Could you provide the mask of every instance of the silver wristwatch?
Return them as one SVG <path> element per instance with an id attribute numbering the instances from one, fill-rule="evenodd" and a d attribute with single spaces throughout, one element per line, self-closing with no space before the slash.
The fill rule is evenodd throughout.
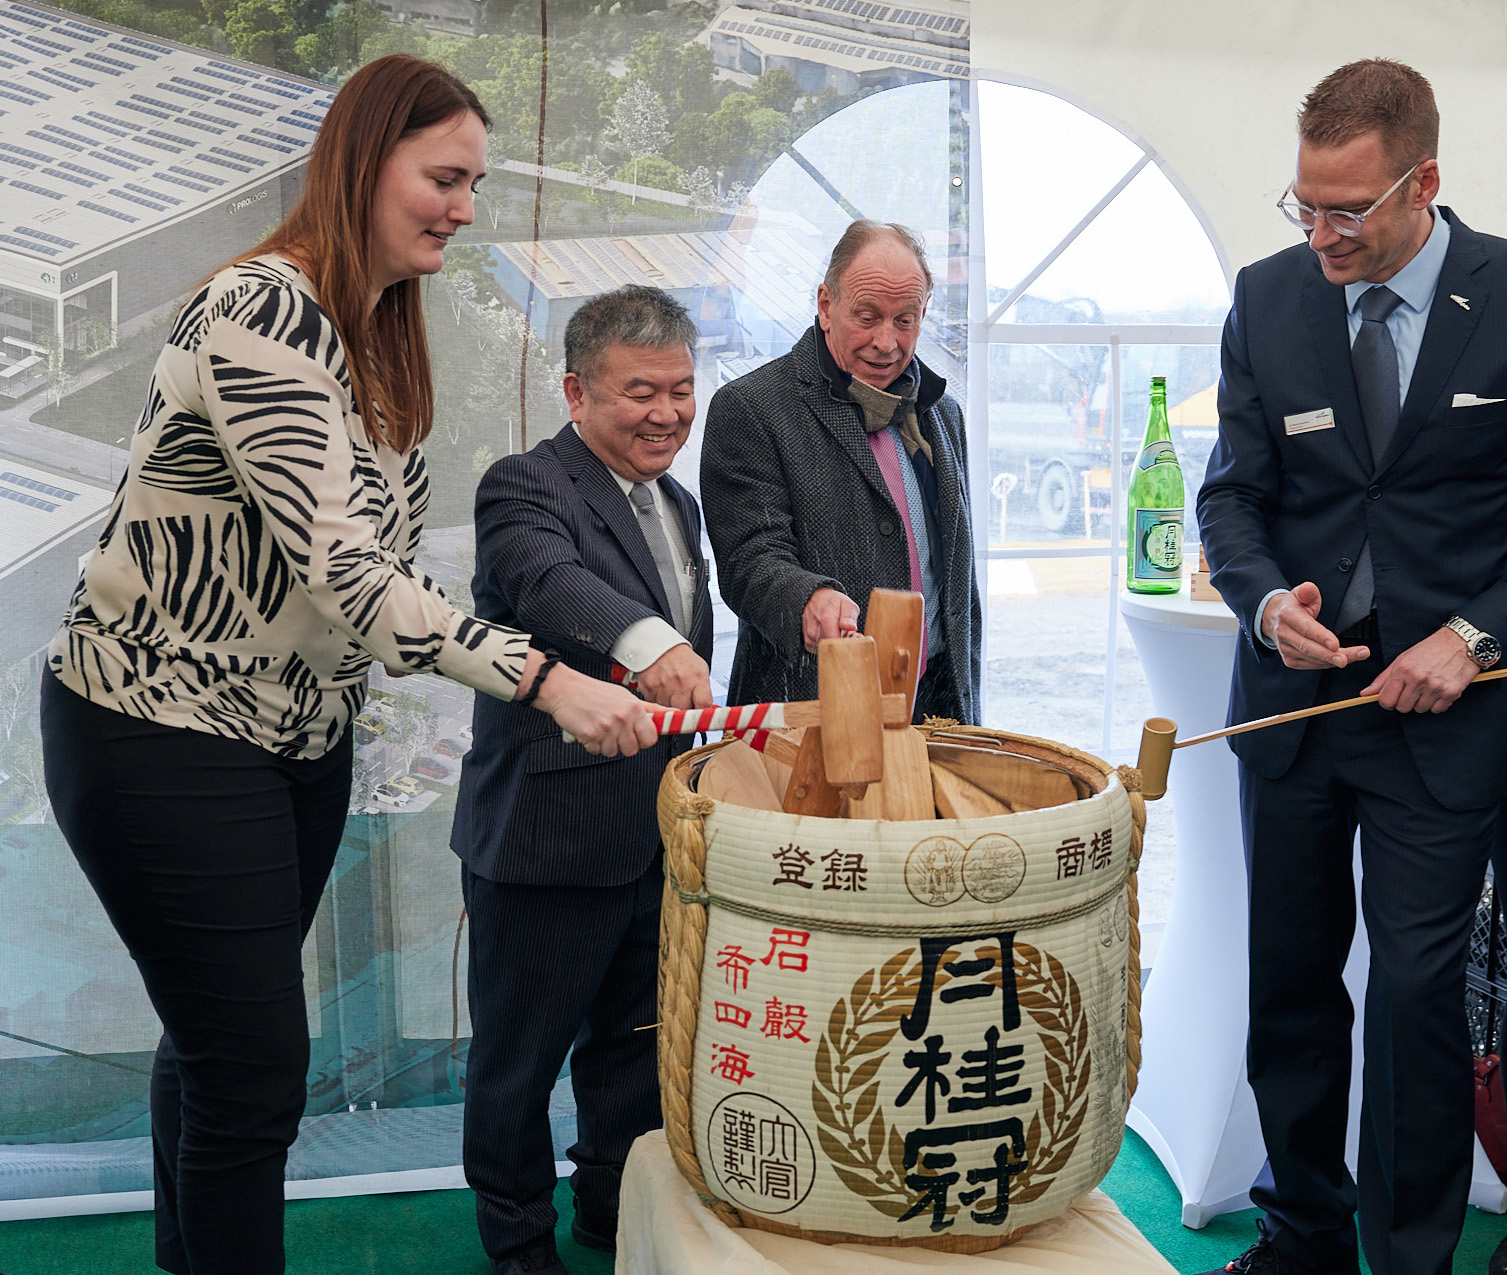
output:
<path id="1" fill-rule="evenodd" d="M 1462 617 L 1454 615 L 1443 626 L 1454 632 L 1466 642 L 1469 655 L 1481 668 L 1488 668 L 1497 663 L 1501 656 L 1501 644 L 1496 638 L 1472 625 Z"/>

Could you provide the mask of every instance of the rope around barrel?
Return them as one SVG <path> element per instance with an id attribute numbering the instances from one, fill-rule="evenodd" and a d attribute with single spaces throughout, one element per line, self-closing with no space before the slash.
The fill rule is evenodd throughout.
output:
<path id="1" fill-rule="evenodd" d="M 826 1243 L 852 1242 L 858 1237 L 801 1230 L 737 1210 L 711 1194 L 696 1155 L 691 1112 L 692 1069 L 707 926 L 707 904 L 731 905 L 705 891 L 706 848 L 703 819 L 718 803 L 691 791 L 685 780 L 695 763 L 732 741 L 728 739 L 687 752 L 666 767 L 658 792 L 657 811 L 665 849 L 666 880 L 661 919 L 661 954 L 658 979 L 658 1066 L 666 1139 L 676 1165 L 703 1203 L 724 1223 L 794 1235 Z M 929 735 L 968 738 L 970 742 L 1063 765 L 1100 791 L 1111 774 L 1117 774 L 1130 797 L 1132 817 L 1132 841 L 1127 872 L 1114 888 L 1125 887 L 1128 905 L 1127 1008 L 1126 1037 L 1127 1101 L 1135 1092 L 1141 1059 L 1140 939 L 1136 868 L 1142 853 L 1146 813 L 1139 771 L 1129 766 L 1113 767 L 1090 754 L 1050 740 L 940 722 L 922 729 Z M 865 1236 L 859 1242 L 887 1246 L 901 1244 L 960 1252 L 977 1252 L 997 1246 L 999 1239 L 986 1237 L 920 1237 L 915 1240 Z M 839 923 L 823 922 L 823 928 L 840 929 Z M 848 931 L 869 934 L 878 927 Z M 877 932 L 894 933 L 891 926 Z"/>

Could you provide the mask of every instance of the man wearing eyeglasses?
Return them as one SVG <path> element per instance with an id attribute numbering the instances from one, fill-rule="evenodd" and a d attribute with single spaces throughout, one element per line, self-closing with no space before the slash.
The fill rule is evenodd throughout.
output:
<path id="1" fill-rule="evenodd" d="M 1250 1195 L 1266 1214 L 1258 1243 L 1223 1269 L 1240 1273 L 1357 1275 L 1356 1208 L 1363 1247 L 1375 1275 L 1447 1275 L 1463 1220 L 1472 1163 L 1472 1073 L 1463 1002 L 1467 944 L 1507 777 L 1507 699 L 1498 683 L 1466 687 L 1499 658 L 1507 607 L 1507 241 L 1479 234 L 1433 202 L 1440 186 L 1437 107 L 1426 79 L 1397 62 L 1366 60 L 1337 69 L 1310 93 L 1300 114 L 1296 173 L 1279 206 L 1308 240 L 1242 270 L 1223 338 L 1219 433 L 1197 507 L 1214 582 L 1243 624 L 1229 707 L 1231 723 L 1367 694 L 1375 703 L 1236 737 L 1250 906 L 1250 1028 L 1248 1066 L 1269 1158 Z M 1344 1163 L 1353 1010 L 1341 978 L 1356 920 L 1351 848 L 1360 827 L 1363 907 L 1372 956 L 1365 1010 L 1365 1073 L 1357 1187 Z"/>

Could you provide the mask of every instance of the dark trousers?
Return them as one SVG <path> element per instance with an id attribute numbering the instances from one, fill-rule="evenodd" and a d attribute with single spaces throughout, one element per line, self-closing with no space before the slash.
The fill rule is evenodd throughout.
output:
<path id="1" fill-rule="evenodd" d="M 957 690 L 952 680 L 950 657 L 944 650 L 929 658 L 926 667 L 918 681 L 913 720 L 919 724 L 928 716 L 947 718 L 966 723 Z"/>
<path id="2" fill-rule="evenodd" d="M 1250 894 L 1250 1029 L 1248 1065 L 1269 1159 L 1251 1194 L 1280 1253 L 1327 1272 L 1357 1271 L 1354 1219 L 1358 1199 L 1362 1244 L 1374 1275 L 1448 1275 L 1467 1204 L 1472 1159 L 1473 1077 L 1464 1008 L 1467 947 L 1487 860 L 1497 836 L 1498 807 L 1460 812 L 1446 809 L 1430 796 L 1408 751 L 1399 715 L 1370 705 L 1313 718 L 1292 768 L 1276 781 L 1241 766 L 1241 798 Z M 1357 1187 L 1344 1163 L 1353 1009 L 1341 977 L 1355 928 L 1353 848 L 1357 824 L 1361 833 L 1362 903 L 1371 952 L 1363 1037 L 1365 1055 Z M 1325 675 L 1320 702 L 1357 695 L 1382 667 L 1376 659 Z"/>
<path id="3" fill-rule="evenodd" d="M 154 1062 L 151 1093 L 158 1266 L 180 1275 L 272 1275 L 283 1270 L 283 1179 L 287 1152 L 304 1109 L 309 1048 L 300 951 L 338 847 L 349 801 L 351 766 L 349 735 L 332 752 L 316 760 L 287 760 L 247 743 L 136 719 L 90 703 L 47 674 L 42 686 L 42 727 L 48 792 L 61 830 L 135 962 L 164 1029 Z"/>
<path id="4" fill-rule="evenodd" d="M 616 1218 L 622 1166 L 635 1137 L 661 1124 L 654 1030 L 633 1030 L 655 1024 L 659 913 L 663 882 L 659 857 L 636 882 L 610 887 L 511 885 L 475 875 L 462 863 L 462 886 L 469 919 L 469 999 L 473 1030 L 466 1070 L 464 1161 L 468 1181 L 476 1193 L 478 1226 L 485 1250 L 495 1263 L 509 1250 L 554 1231 L 557 1216 L 552 1200 L 556 1177 L 547 1103 L 568 1051 L 577 1113 L 577 1140 L 567 1153 L 576 1166 L 571 1181 L 580 1208 L 609 1220 Z"/>

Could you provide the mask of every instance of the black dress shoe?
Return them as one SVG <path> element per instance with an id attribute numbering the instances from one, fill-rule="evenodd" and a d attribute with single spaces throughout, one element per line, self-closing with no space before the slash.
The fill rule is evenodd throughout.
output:
<path id="1" fill-rule="evenodd" d="M 584 1208 L 576 1199 L 574 1216 L 571 1225 L 571 1234 L 576 1243 L 584 1247 L 603 1252 L 616 1253 L 617 1215 L 600 1213 Z"/>
<path id="2" fill-rule="evenodd" d="M 494 1261 L 494 1275 L 569 1275 L 568 1269 L 558 1254 L 553 1236 L 548 1235 L 509 1250 L 501 1259 Z"/>
<path id="3" fill-rule="evenodd" d="M 1286 1275 L 1279 1255 L 1268 1239 L 1263 1235 L 1241 1255 L 1225 1265 L 1203 1275 Z"/>
<path id="4" fill-rule="evenodd" d="M 1264 1233 L 1260 1238 L 1242 1254 L 1225 1265 L 1202 1275 L 1347 1275 L 1346 1272 L 1300 1265 L 1281 1255 Z M 1351 1272 L 1358 1271 L 1358 1264 Z"/>
<path id="5" fill-rule="evenodd" d="M 1495 1250 L 1488 1261 L 1487 1275 L 1507 1275 L 1507 1239 L 1504 1239 Z"/>

